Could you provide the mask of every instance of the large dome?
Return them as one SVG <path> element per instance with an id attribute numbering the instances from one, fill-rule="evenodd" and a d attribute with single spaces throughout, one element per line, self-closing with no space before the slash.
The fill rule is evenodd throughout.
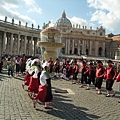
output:
<path id="1" fill-rule="evenodd" d="M 65 11 L 64 11 L 61 18 L 57 20 L 56 25 L 56 26 L 61 27 L 72 27 L 72 25 L 69 19 L 66 18 L 66 14 Z"/>

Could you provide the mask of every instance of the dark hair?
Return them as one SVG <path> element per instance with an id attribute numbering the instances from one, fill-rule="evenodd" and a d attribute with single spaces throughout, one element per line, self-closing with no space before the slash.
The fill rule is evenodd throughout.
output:
<path id="1" fill-rule="evenodd" d="M 10 61 L 10 58 L 8 58 L 8 61 Z"/>
<path id="2" fill-rule="evenodd" d="M 47 66 L 45 66 L 44 68 L 46 71 Z"/>
<path id="3" fill-rule="evenodd" d="M 113 63 L 112 60 L 108 60 L 107 63 Z"/>
<path id="4" fill-rule="evenodd" d="M 84 61 L 81 62 L 84 64 L 86 64 L 86 62 Z"/>
<path id="5" fill-rule="evenodd" d="M 90 61 L 89 65 L 93 65 L 92 61 L 91 63 Z"/>
<path id="6" fill-rule="evenodd" d="M 67 61 L 68 64 L 70 61 Z"/>
<path id="7" fill-rule="evenodd" d="M 103 63 L 99 60 L 98 59 L 97 63 L 101 63 L 101 64 Z"/>

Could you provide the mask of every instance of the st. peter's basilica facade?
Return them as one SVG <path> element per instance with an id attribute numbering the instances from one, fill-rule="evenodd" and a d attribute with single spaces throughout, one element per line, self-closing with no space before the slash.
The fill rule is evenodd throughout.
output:
<path id="1" fill-rule="evenodd" d="M 119 57 L 120 55 L 120 35 L 113 35 L 112 33 L 108 35 L 105 34 L 105 30 L 102 26 L 98 28 L 94 29 L 92 27 L 88 28 L 86 27 L 88 26 L 81 26 L 77 24 L 78 25 L 72 25 L 71 21 L 67 18 L 65 11 L 63 11 L 61 18 L 57 20 L 56 24 L 53 26 L 61 32 L 61 35 L 59 39 L 58 37 L 58 42 L 59 42 L 63 43 L 63 47 L 60 50 L 63 55 L 84 55 L 98 57 L 107 57 L 115 59 L 120 59 Z M 13 55 L 23 54 L 23 53 L 27 55 L 36 55 L 38 52 L 37 42 L 41 40 L 40 31 L 41 33 L 42 29 L 40 29 L 39 24 L 37 29 L 35 29 L 33 23 L 31 28 L 27 26 L 27 25 L 27 21 L 25 26 L 23 26 L 21 25 L 21 21 L 19 21 L 19 24 L 15 24 L 14 21 L 14 19 L 12 19 L 12 23 L 7 22 L 7 17 L 5 17 L 5 20 L 0 20 L 0 55 L 4 53 Z M 43 28 L 48 27 L 45 23 L 43 27 Z"/>

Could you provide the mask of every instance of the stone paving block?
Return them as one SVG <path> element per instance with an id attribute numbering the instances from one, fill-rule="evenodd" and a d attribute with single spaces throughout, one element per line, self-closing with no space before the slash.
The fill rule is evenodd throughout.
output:
<path id="1" fill-rule="evenodd" d="M 0 81 L 0 119 L 2 120 L 7 119 L 14 120 L 20 119 L 33 120 L 84 120 L 111 120 L 109 119 L 115 120 L 119 120 L 120 118 L 119 112 L 116 111 L 120 111 L 120 104 L 117 103 L 117 101 L 120 97 L 120 93 L 118 90 L 118 84 L 116 83 L 114 84 L 114 88 L 117 93 L 115 97 L 106 98 L 105 95 L 106 94 L 105 87 L 105 82 L 104 82 L 102 87 L 103 91 L 103 94 L 99 96 L 99 95 L 96 94 L 96 92 L 93 85 L 90 90 L 91 91 L 86 91 L 85 88 L 79 88 L 80 84 L 75 84 L 73 85 L 71 81 L 59 80 L 52 80 L 53 93 L 54 101 L 51 105 L 54 107 L 53 110 L 45 110 L 43 106 L 43 104 L 37 104 L 38 111 L 33 108 L 33 104 L 29 97 L 28 98 L 27 91 L 26 91 L 22 89 L 21 85 L 23 82 L 22 80 L 13 78 L 9 79 L 5 76 L 3 81 Z M 76 94 L 55 93 L 55 89 L 63 89 L 66 88 L 71 90 Z"/>

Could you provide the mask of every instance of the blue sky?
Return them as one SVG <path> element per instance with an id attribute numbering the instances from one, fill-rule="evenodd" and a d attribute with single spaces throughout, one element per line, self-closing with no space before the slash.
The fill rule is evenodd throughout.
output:
<path id="1" fill-rule="evenodd" d="M 13 17 L 16 24 L 18 24 L 20 19 L 22 25 L 25 25 L 26 22 L 28 22 L 28 26 L 31 27 L 32 22 L 34 24 L 35 29 L 39 24 L 41 29 L 43 25 L 43 23 L 48 23 L 48 21 L 51 21 L 51 24 L 55 24 L 56 21 L 61 17 L 64 10 L 65 10 L 67 18 L 73 23 L 71 24 L 78 24 L 82 26 L 85 25 L 88 29 L 91 25 L 95 30 L 98 27 L 103 26 L 103 28 L 105 28 L 107 34 L 112 32 L 114 34 L 120 34 L 120 0 L 0 0 L 0 19 L 3 20 L 5 19 L 5 16 L 7 16 L 7 21 L 11 22 Z"/>

